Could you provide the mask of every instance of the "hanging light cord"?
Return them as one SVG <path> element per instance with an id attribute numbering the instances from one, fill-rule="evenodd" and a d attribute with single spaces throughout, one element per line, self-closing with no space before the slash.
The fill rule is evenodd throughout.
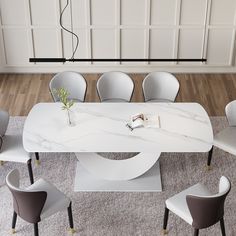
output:
<path id="1" fill-rule="evenodd" d="M 60 24 L 61 28 L 71 34 L 72 34 L 72 38 L 74 36 L 76 39 L 76 45 L 71 57 L 71 59 L 74 59 L 74 56 L 78 48 L 79 43 L 79 39 L 78 35 L 76 35 L 73 31 L 73 27 L 71 32 L 70 30 L 69 30 L 63 26 L 62 21 L 62 17 L 64 13 L 70 2 L 70 0 L 67 0 L 67 2 L 60 15 Z"/>

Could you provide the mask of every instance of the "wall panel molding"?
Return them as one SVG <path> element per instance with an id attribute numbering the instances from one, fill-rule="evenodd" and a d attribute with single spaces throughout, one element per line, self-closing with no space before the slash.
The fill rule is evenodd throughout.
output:
<path id="1" fill-rule="evenodd" d="M 75 57 L 80 58 L 100 58 L 109 57 L 114 58 L 127 57 L 153 58 L 204 57 L 208 59 L 207 63 L 178 63 L 172 62 L 146 63 L 93 63 L 87 62 L 83 63 L 49 64 L 29 63 L 27 58 L 36 56 L 55 57 L 63 56 L 70 57 L 75 46 L 75 41 L 68 33 L 61 30 L 59 23 L 60 12 L 66 4 L 66 0 L 0 0 L 0 72 L 44 72 L 65 70 L 74 68 L 86 72 L 102 72 L 102 70 L 113 69 L 133 72 L 138 71 L 148 72 L 149 71 L 167 69 L 171 71 L 214 72 L 221 70 L 221 72 L 229 72 L 236 71 L 236 0 L 230 0 L 138 0 L 103 0 L 99 1 L 95 0 L 71 0 L 72 8 L 68 7 L 63 17 L 63 22 L 66 27 L 71 28 L 79 35 L 81 43 Z"/>

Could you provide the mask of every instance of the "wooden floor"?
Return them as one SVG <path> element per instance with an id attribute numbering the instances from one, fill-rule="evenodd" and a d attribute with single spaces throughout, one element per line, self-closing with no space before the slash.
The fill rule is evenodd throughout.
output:
<path id="1" fill-rule="evenodd" d="M 210 116 L 220 116 L 224 115 L 224 109 L 226 104 L 230 101 L 236 99 L 236 74 L 175 74 L 180 83 L 180 91 L 177 98 L 177 102 L 197 102 L 203 105 Z M 48 85 L 53 75 L 51 74 L 0 74 L 0 108 L 8 111 L 13 116 L 26 116 L 34 104 L 41 102 L 51 102 L 52 100 L 48 89 Z M 99 101 L 96 91 L 96 82 L 100 75 L 98 74 L 85 74 L 88 86 L 86 101 L 91 102 Z M 143 101 L 142 89 L 141 88 L 142 81 L 145 75 L 143 74 L 129 74 L 135 82 L 135 90 L 132 101 L 135 102 L 139 102 Z"/>

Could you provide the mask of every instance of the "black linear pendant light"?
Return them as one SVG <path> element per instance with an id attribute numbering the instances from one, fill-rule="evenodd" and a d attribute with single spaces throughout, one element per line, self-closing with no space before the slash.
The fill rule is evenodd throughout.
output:
<path id="1" fill-rule="evenodd" d="M 73 50 L 71 58 L 29 58 L 29 62 L 36 63 L 52 63 L 59 62 L 57 63 L 74 62 L 206 62 L 207 60 L 208 59 L 200 58 L 201 59 L 195 58 L 166 58 L 162 59 L 158 58 L 159 59 L 141 58 L 116 58 L 118 59 L 112 58 L 74 58 L 74 56 L 78 48 L 79 44 L 79 39 L 78 35 L 73 32 L 73 28 L 71 31 L 63 26 L 62 19 L 64 13 L 67 7 L 71 4 L 71 0 L 67 0 L 66 4 L 62 11 L 60 15 L 60 24 L 61 28 L 72 35 L 72 39 L 74 36 L 76 40 L 76 44 L 74 50 Z"/>

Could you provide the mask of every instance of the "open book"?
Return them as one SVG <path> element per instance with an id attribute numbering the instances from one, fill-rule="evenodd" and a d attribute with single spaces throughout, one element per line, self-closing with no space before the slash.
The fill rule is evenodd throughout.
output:
<path id="1" fill-rule="evenodd" d="M 149 128 L 160 128 L 160 116 L 158 115 L 138 113 L 138 114 L 133 115 L 130 120 L 131 121 L 127 123 L 127 127 L 131 130 L 142 127 Z"/>

